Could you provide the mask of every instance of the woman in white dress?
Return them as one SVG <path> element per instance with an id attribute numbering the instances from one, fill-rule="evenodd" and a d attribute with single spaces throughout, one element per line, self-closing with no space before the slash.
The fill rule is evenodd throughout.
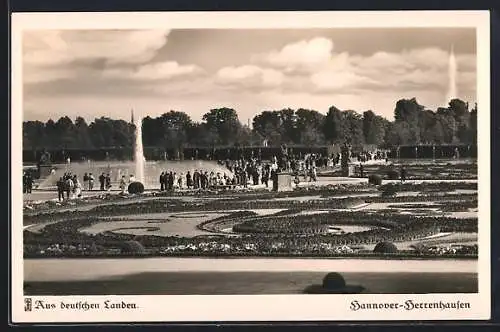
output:
<path id="1" fill-rule="evenodd" d="M 81 195 L 82 187 L 82 186 L 77 177 L 75 182 L 74 180 L 74 192 L 75 198 L 80 198 L 82 194 Z"/>

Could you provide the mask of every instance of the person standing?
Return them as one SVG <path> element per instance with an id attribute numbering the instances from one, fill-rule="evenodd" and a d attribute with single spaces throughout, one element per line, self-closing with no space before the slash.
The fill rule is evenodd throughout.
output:
<path id="1" fill-rule="evenodd" d="M 202 172 L 201 177 L 201 187 L 203 190 L 207 189 L 208 185 L 208 172 L 206 171 L 204 172 Z"/>
<path id="2" fill-rule="evenodd" d="M 160 191 L 164 191 L 165 189 L 165 174 L 163 171 L 160 175 L 159 179 L 160 185 Z"/>
<path id="3" fill-rule="evenodd" d="M 200 189 L 200 172 L 199 174 L 198 170 L 195 170 L 193 174 L 194 189 Z"/>
<path id="4" fill-rule="evenodd" d="M 23 172 L 22 182 L 23 184 L 23 194 L 26 193 L 27 190 L 26 185 L 26 172 Z"/>
<path id="5" fill-rule="evenodd" d="M 60 177 L 58 181 L 57 181 L 58 199 L 60 201 L 64 201 L 64 200 L 65 183 L 63 177 Z"/>
<path id="6" fill-rule="evenodd" d="M 65 187 L 67 199 L 69 199 L 71 198 L 71 194 L 73 190 L 74 184 L 72 178 L 69 176 L 67 176 L 67 178 L 65 182 Z"/>
<path id="7" fill-rule="evenodd" d="M 190 171 L 188 171 L 186 175 L 186 184 L 188 189 L 192 189 L 193 187 L 193 182 L 192 177 L 190 173 Z"/>
<path id="8" fill-rule="evenodd" d="M 105 180 L 105 185 L 106 191 L 110 191 L 111 189 L 111 178 L 109 172 L 107 175 L 106 173 Z"/>
<path id="9" fill-rule="evenodd" d="M 262 180 L 263 184 L 265 184 L 266 188 L 268 188 L 268 184 L 270 175 L 270 168 L 268 164 L 266 164 L 263 171 Z"/>
<path id="10" fill-rule="evenodd" d="M 106 177 L 104 171 L 99 177 L 100 186 L 100 190 L 103 191 L 105 190 L 105 183 Z"/>
<path id="11" fill-rule="evenodd" d="M 81 184 L 78 179 L 76 175 L 75 175 L 73 179 L 74 185 L 74 193 L 75 197 L 80 198 L 81 196 L 82 187 Z"/>
<path id="12" fill-rule="evenodd" d="M 402 167 L 401 165 L 400 174 L 401 183 L 404 183 L 406 180 L 406 175 L 407 177 L 406 170 L 403 165 Z"/>
<path id="13" fill-rule="evenodd" d="M 31 173 L 27 173 L 26 178 L 26 191 L 29 195 L 32 191 L 33 183 L 33 179 L 31 175 Z"/>
<path id="14" fill-rule="evenodd" d="M 84 188 L 86 188 L 87 187 L 88 189 L 88 184 L 89 178 L 88 173 L 84 173 L 83 180 L 84 184 Z"/>
<path id="15" fill-rule="evenodd" d="M 168 177 L 168 190 L 171 191 L 173 190 L 174 182 L 174 175 L 172 171 L 170 171 Z"/>
<path id="16" fill-rule="evenodd" d="M 243 170 L 242 171 L 242 183 L 244 188 L 247 188 L 248 186 L 248 182 L 247 173 L 245 169 Z"/>
<path id="17" fill-rule="evenodd" d="M 177 184 L 179 189 L 182 189 L 183 187 L 183 175 L 181 172 L 177 178 Z"/>
<path id="18" fill-rule="evenodd" d="M 93 190 L 94 182 L 94 177 L 92 173 L 89 173 L 88 178 L 88 190 L 91 191 Z"/>

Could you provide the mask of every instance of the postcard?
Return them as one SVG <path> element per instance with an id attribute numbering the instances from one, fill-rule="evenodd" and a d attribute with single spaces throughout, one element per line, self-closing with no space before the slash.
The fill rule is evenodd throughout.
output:
<path id="1" fill-rule="evenodd" d="M 12 322 L 17 323 L 359 321 L 394 320 L 485 320 L 490 318 L 490 71 L 489 11 L 388 11 L 384 12 L 231 12 L 17 13 L 12 14 L 12 99 L 11 122 L 12 179 L 11 262 Z"/>

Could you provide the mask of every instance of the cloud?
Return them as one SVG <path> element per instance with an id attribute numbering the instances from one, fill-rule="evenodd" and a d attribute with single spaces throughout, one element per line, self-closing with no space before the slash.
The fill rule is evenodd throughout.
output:
<path id="1" fill-rule="evenodd" d="M 437 89 L 445 91 L 449 83 L 448 75 L 449 50 L 433 47 L 409 49 L 398 52 L 377 51 L 370 55 L 350 54 L 346 52 L 337 52 L 334 48 L 334 42 L 326 38 L 319 37 L 308 40 L 303 40 L 286 45 L 280 49 L 274 50 L 267 53 L 254 55 L 252 59 L 254 64 L 258 64 L 263 68 L 269 67 L 279 71 L 283 74 L 282 86 L 289 91 L 295 90 L 299 87 L 311 92 L 328 93 L 342 93 L 355 92 L 360 94 L 373 91 L 383 91 L 389 89 L 394 91 L 415 94 Z M 474 81 L 471 76 L 475 76 L 476 64 L 476 56 L 472 54 L 457 54 L 458 77 L 467 79 L 458 85 L 466 85 Z M 468 90 L 474 89 L 473 85 Z"/>
<path id="2" fill-rule="evenodd" d="M 23 71 L 23 82 L 28 84 L 33 83 L 45 83 L 57 80 L 70 79 L 75 77 L 75 72 L 64 68 L 37 68 L 36 70 L 32 68 L 27 68 L 25 67 Z"/>
<path id="3" fill-rule="evenodd" d="M 256 62 L 265 64 L 273 67 L 282 69 L 289 72 L 305 70 L 307 71 L 322 65 L 330 61 L 334 45 L 330 39 L 319 37 L 308 40 L 304 40 L 294 43 L 286 45 L 280 50 L 276 51 L 272 51 L 266 54 L 255 55 L 252 59 Z"/>
<path id="4" fill-rule="evenodd" d="M 159 49 L 165 45 L 170 30 L 102 30 L 98 31 L 88 30 L 39 30 L 26 32 L 23 36 L 23 60 L 25 65 L 42 66 L 52 66 L 65 64 L 81 60 L 104 59 L 111 64 L 126 63 L 143 63 L 153 58 Z"/>
<path id="5" fill-rule="evenodd" d="M 251 88 L 271 88 L 280 86 L 284 80 L 284 74 L 279 71 L 272 69 L 266 69 L 253 65 L 243 65 L 245 66 L 231 67 L 225 67 L 220 69 L 216 74 L 216 82 L 222 85 L 232 85 L 243 86 Z"/>
<path id="6" fill-rule="evenodd" d="M 365 86 L 369 86 L 371 87 L 379 85 L 379 82 L 373 79 L 356 74 L 352 72 L 346 71 L 339 71 L 331 70 L 329 71 L 322 71 L 311 75 L 310 79 L 316 89 L 320 91 L 342 91 L 354 88 L 360 88 Z"/>
<path id="7" fill-rule="evenodd" d="M 103 71 L 103 76 L 110 78 L 132 79 L 143 80 L 158 80 L 169 79 L 184 76 L 191 76 L 203 73 L 203 70 L 199 67 L 195 65 L 181 65 L 174 61 L 167 61 L 165 62 L 160 62 L 148 64 L 134 68 L 118 68 L 106 70 Z"/>
<path id="8" fill-rule="evenodd" d="M 169 30 L 156 30 L 50 30 L 30 31 L 25 33 L 23 41 L 23 78 L 25 83 L 46 83 L 63 80 L 68 84 L 73 84 L 76 88 L 83 86 L 76 81 L 92 80 L 97 85 L 107 85 L 111 79 L 115 85 L 117 80 L 126 81 L 146 81 L 165 80 L 182 77 L 190 77 L 202 73 L 202 69 L 194 65 L 182 65 L 174 61 L 163 61 L 151 62 L 155 57 L 160 49 L 166 45 Z"/>
<path id="9" fill-rule="evenodd" d="M 263 108 L 304 107 L 326 111 L 331 104 L 344 109 L 371 110 L 391 118 L 397 99 L 416 97 L 423 104 L 432 108 L 443 105 L 447 94 L 449 50 L 432 47 L 407 49 L 400 52 L 376 51 L 366 55 L 345 52 L 330 39 L 320 37 L 294 42 L 265 52 L 260 49 L 241 62 L 231 62 L 223 56 L 216 60 L 222 68 L 211 74 L 195 64 L 197 57 L 207 56 L 196 50 L 193 63 L 161 59 L 169 31 L 122 31 L 27 31 L 24 41 L 23 77 L 25 82 L 24 97 L 31 109 L 42 108 L 63 113 L 71 108 L 72 112 L 93 112 L 106 109 L 117 115 L 136 104 L 153 112 L 160 112 L 171 107 L 200 114 L 216 105 L 228 105 L 244 112 L 249 119 L 252 113 Z M 458 68 L 457 81 L 459 97 L 472 102 L 476 99 L 476 55 L 456 53 Z"/>

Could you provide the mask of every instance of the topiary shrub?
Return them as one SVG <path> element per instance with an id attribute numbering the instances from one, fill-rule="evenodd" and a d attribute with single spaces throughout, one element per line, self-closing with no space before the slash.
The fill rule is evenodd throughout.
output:
<path id="1" fill-rule="evenodd" d="M 391 185 L 386 185 L 382 188 L 382 192 L 381 196 L 384 197 L 392 197 L 396 196 L 398 189 L 396 185 L 390 184 Z"/>
<path id="2" fill-rule="evenodd" d="M 398 171 L 394 170 L 388 170 L 386 174 L 387 174 L 387 178 L 392 180 L 396 180 L 399 179 L 399 175 Z"/>
<path id="3" fill-rule="evenodd" d="M 373 175 L 369 175 L 368 179 L 368 183 L 374 185 L 381 185 L 382 183 L 382 177 L 376 174 L 371 174 Z"/>
<path id="4" fill-rule="evenodd" d="M 131 194 L 139 194 L 144 192 L 144 185 L 140 182 L 133 182 L 129 184 L 128 188 L 128 192 Z"/>
<path id="5" fill-rule="evenodd" d="M 122 253 L 137 254 L 142 254 L 146 253 L 146 251 L 143 245 L 137 241 L 133 240 L 131 240 L 123 243 L 121 250 Z"/>
<path id="6" fill-rule="evenodd" d="M 397 253 L 398 251 L 397 247 L 392 243 L 390 242 L 379 242 L 375 247 L 373 251 L 375 253 L 388 254 Z"/>

